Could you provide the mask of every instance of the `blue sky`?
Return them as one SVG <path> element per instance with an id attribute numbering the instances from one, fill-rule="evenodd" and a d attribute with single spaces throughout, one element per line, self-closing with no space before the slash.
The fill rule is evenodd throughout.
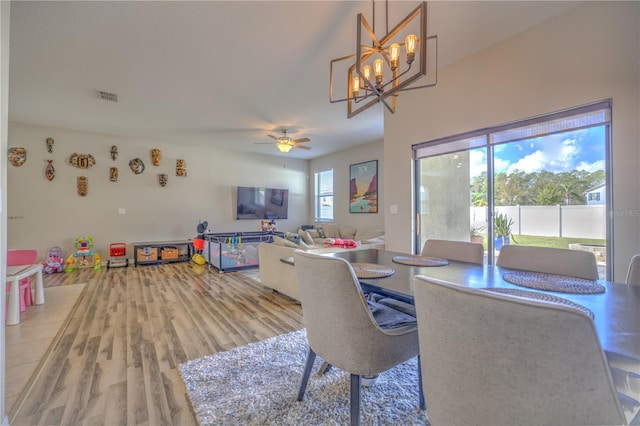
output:
<path id="1" fill-rule="evenodd" d="M 590 128 L 498 145 L 494 149 L 495 154 L 494 167 L 496 173 L 510 173 L 517 169 L 521 170 L 527 173 L 539 172 L 544 170 L 557 173 L 575 169 L 589 171 L 604 170 L 604 125 Z M 470 160 L 471 176 L 475 176 L 486 170 L 486 150 L 481 149 L 471 151 Z"/>

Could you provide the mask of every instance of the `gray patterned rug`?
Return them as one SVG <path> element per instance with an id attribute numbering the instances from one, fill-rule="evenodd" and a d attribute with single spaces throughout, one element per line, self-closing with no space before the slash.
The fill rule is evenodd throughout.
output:
<path id="1" fill-rule="evenodd" d="M 317 374 L 321 361 L 318 356 L 303 401 L 299 403 L 296 399 L 307 351 L 306 334 L 304 329 L 184 363 L 179 368 L 199 423 L 203 425 L 334 425 L 349 424 L 349 375 L 335 367 L 322 377 Z M 429 425 L 425 412 L 418 409 L 417 359 L 415 358 L 382 374 L 371 388 L 363 387 L 361 394 L 361 419 L 363 425 Z"/>

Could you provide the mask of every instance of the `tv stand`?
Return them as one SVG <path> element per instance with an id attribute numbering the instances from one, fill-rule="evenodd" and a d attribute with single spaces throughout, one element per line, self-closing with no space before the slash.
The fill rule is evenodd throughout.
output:
<path id="1" fill-rule="evenodd" d="M 191 260 L 193 249 L 192 240 L 182 240 L 178 241 L 137 242 L 132 244 L 134 253 L 134 267 L 141 265 L 158 264 L 172 262 L 182 262 Z"/>

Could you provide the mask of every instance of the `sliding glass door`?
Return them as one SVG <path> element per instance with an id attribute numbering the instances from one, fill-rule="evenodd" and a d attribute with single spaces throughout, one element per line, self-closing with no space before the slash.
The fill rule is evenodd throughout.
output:
<path id="1" fill-rule="evenodd" d="M 609 210 L 611 191 L 607 191 L 610 181 L 609 152 L 610 106 L 608 101 L 518 122 L 414 146 L 416 227 L 415 251 L 419 253 L 425 240 L 432 238 L 482 242 L 485 247 L 488 262 L 493 262 L 503 244 L 518 244 L 570 248 L 593 251 L 601 268 L 601 278 L 607 278 L 607 258 L 611 256 L 609 240 L 610 230 Z"/>

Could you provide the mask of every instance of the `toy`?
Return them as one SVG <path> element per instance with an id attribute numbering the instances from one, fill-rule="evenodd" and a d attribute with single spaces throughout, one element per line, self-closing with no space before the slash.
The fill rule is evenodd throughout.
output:
<path id="1" fill-rule="evenodd" d="M 269 219 L 265 219 L 261 221 L 259 228 L 260 231 L 277 231 L 277 227 L 276 222 L 274 219 L 268 220 Z"/>
<path id="2" fill-rule="evenodd" d="M 94 258 L 94 265 L 93 269 L 96 270 L 101 270 L 102 268 L 101 258 L 99 254 L 100 253 L 95 253 Z"/>
<path id="3" fill-rule="evenodd" d="M 87 236 L 80 236 L 76 237 L 74 245 L 75 249 L 73 256 L 75 260 L 74 265 L 77 268 L 83 268 L 94 267 L 96 259 L 95 260 L 96 254 L 93 249 L 94 243 L 93 237 Z"/>
<path id="4" fill-rule="evenodd" d="M 118 267 L 125 266 L 123 267 L 128 267 L 128 260 L 126 257 L 126 243 L 111 243 L 110 246 L 110 258 L 107 264 L 107 268 Z"/>
<path id="5" fill-rule="evenodd" d="M 49 274 L 57 272 L 63 272 L 63 266 L 64 262 L 62 254 L 62 247 L 53 247 L 49 249 L 48 256 L 47 260 L 43 264 L 43 271 Z"/>
<path id="6" fill-rule="evenodd" d="M 204 240 L 204 234 L 211 232 L 208 226 L 208 221 L 201 221 L 197 226 L 197 237 L 193 241 L 193 245 L 195 250 L 195 254 L 201 254 L 203 253 L 205 241 Z"/>
<path id="7" fill-rule="evenodd" d="M 66 265 L 64 271 L 66 273 L 72 272 L 76 269 L 74 265 L 75 265 L 75 258 L 74 254 L 71 254 L 67 259 L 65 263 Z"/>

